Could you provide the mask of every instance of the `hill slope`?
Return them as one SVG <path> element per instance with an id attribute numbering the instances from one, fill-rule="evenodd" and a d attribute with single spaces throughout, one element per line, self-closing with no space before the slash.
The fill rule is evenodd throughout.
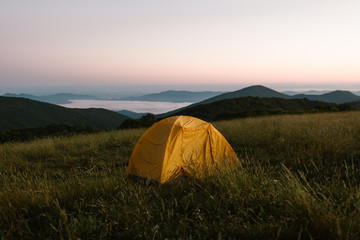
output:
<path id="1" fill-rule="evenodd" d="M 359 239 L 360 220 L 359 201 L 360 163 L 359 159 L 360 147 L 359 140 L 360 116 L 358 112 L 264 117 L 254 119 L 240 119 L 213 123 L 233 148 L 243 167 L 207 178 L 179 178 L 171 183 L 160 186 L 146 183 L 142 184 L 133 183 L 126 173 L 129 159 L 136 143 L 146 129 L 114 131 L 69 137 L 50 138 L 28 143 L 0 144 L 0 239 L 176 239 Z"/>
<path id="2" fill-rule="evenodd" d="M 206 104 L 200 104 L 180 111 L 173 115 L 187 115 L 197 117 L 207 121 L 220 120 L 234 118 L 284 113 L 298 113 L 307 112 L 330 111 L 339 111 L 346 107 L 331 103 L 327 103 L 305 99 L 294 99 L 272 98 L 244 97 L 243 98 L 227 99 Z"/>
<path id="3" fill-rule="evenodd" d="M 115 112 L 103 109 L 97 109 L 93 108 L 89 109 L 71 109 L 51 104 L 23 98 L 5 97 L 0 97 L 0 130 L 6 130 L 18 128 L 37 127 L 53 124 L 62 124 L 84 126 L 90 126 L 97 129 L 110 129 L 118 127 L 121 123 L 127 119 L 127 117 Z"/>
<path id="4" fill-rule="evenodd" d="M 158 93 L 152 94 L 148 94 L 143 96 L 133 97 L 128 97 L 120 98 L 117 100 L 138 101 L 150 101 L 171 102 L 198 102 L 218 95 L 222 93 L 223 92 L 218 92 L 206 91 L 202 92 L 182 91 L 178 91 L 168 90 L 170 91 L 166 91 Z"/>
<path id="5" fill-rule="evenodd" d="M 80 100 L 84 99 L 85 100 L 92 99 L 96 99 L 96 97 L 95 96 L 87 95 L 74 94 L 66 93 L 62 93 L 51 95 L 37 96 L 29 94 L 19 94 L 7 93 L 2 96 L 9 97 L 17 97 L 26 98 L 38 101 L 50 103 L 55 104 L 63 104 L 70 103 L 70 100 Z"/>

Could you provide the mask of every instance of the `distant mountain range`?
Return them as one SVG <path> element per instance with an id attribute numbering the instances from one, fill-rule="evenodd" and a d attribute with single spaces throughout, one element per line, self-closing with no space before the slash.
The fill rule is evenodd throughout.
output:
<path id="1" fill-rule="evenodd" d="M 61 93 L 52 95 L 38 96 L 33 95 L 29 94 L 23 94 L 25 93 L 19 94 L 7 93 L 2 96 L 9 97 L 18 97 L 30 99 L 38 101 L 50 103 L 55 104 L 63 104 L 70 103 L 70 100 L 84 100 L 97 99 L 95 96 L 87 95 L 74 94 L 66 93 Z"/>
<path id="2" fill-rule="evenodd" d="M 159 93 L 149 94 L 141 96 L 135 97 L 126 97 L 118 98 L 115 100 L 137 101 L 148 101 L 169 102 L 197 102 L 202 101 L 215 96 L 222 94 L 224 92 L 218 92 L 206 91 L 202 92 L 182 91 L 176 91 L 171 90 L 162 92 Z"/>
<path id="3" fill-rule="evenodd" d="M 318 95 L 325 94 L 330 92 L 332 91 L 321 91 L 315 90 L 312 90 L 308 91 L 304 91 L 300 92 L 292 91 L 286 91 L 281 93 L 292 96 L 301 94 L 312 95 Z M 353 94 L 360 96 L 360 91 L 352 91 Z"/>
<path id="4" fill-rule="evenodd" d="M 205 91 L 201 92 L 183 91 L 176 91 L 172 90 L 140 96 L 113 98 L 107 100 L 139 101 L 174 102 L 193 102 L 196 104 L 203 104 L 221 100 L 235 98 L 252 96 L 255 97 L 272 97 L 289 99 L 294 98 L 306 98 L 312 100 L 321 101 L 339 104 L 349 102 L 360 101 L 360 96 L 348 91 L 334 91 L 330 92 L 324 91 L 308 91 L 304 93 L 300 93 L 292 91 L 281 93 L 272 89 L 259 85 L 255 85 L 232 92 L 221 92 Z M 12 97 L 21 97 L 54 104 L 63 104 L 70 103 L 71 100 L 105 100 L 91 95 L 86 95 L 66 93 L 61 93 L 52 95 L 38 96 L 27 94 L 19 94 L 7 93 L 3 96 Z M 132 113 L 123 112 L 127 115 Z M 356 92 L 355 93 L 360 94 L 360 92 Z"/>
<path id="5" fill-rule="evenodd" d="M 265 114 L 287 113 L 313 111 L 330 111 L 347 109 L 347 106 L 337 105 L 344 103 L 355 108 L 360 108 L 360 96 L 354 94 L 348 91 L 335 91 L 318 95 L 314 95 L 299 94 L 291 96 L 260 85 L 257 85 L 231 92 L 219 94 L 219 92 L 197 92 L 175 91 L 168 91 L 157 94 L 144 95 L 141 101 L 160 99 L 168 101 L 173 94 L 171 101 L 195 101 L 195 95 L 199 94 L 198 100 L 208 94 L 213 96 L 211 97 L 183 108 L 178 109 L 162 114 L 156 115 L 156 118 L 163 118 L 169 116 L 181 114 L 196 116 L 209 120 L 213 120 Z M 40 127 L 52 124 L 61 124 L 83 126 L 88 126 L 98 129 L 113 129 L 119 127 L 128 117 L 138 119 L 147 113 L 137 113 L 125 110 L 119 113 L 103 109 L 89 108 L 91 109 L 72 109 L 30 99 L 34 95 L 20 94 L 6 94 L 7 97 L 0 97 L 0 130 L 7 130 L 21 128 L 36 127 Z M 94 99 L 95 97 L 88 95 L 64 94 L 55 94 L 57 95 L 42 96 L 40 101 L 50 100 L 57 103 L 70 100 L 79 99 Z M 184 98 L 186 96 L 193 96 L 190 99 Z"/>
<path id="6" fill-rule="evenodd" d="M 320 101 L 339 104 L 351 102 L 356 101 L 360 101 L 360 96 L 354 94 L 349 91 L 341 91 L 339 90 L 335 91 L 319 95 L 312 95 L 300 94 L 292 96 L 290 97 L 299 99 L 302 98 L 306 98 L 312 100 Z"/>
<path id="7" fill-rule="evenodd" d="M 299 92 L 295 91 L 288 91 L 282 92 L 283 94 L 290 95 L 290 96 L 302 94 L 313 95 L 319 95 L 331 92 L 329 91 L 323 91 L 312 90 L 308 91 L 303 91 Z"/>
<path id="8" fill-rule="evenodd" d="M 24 98 L 10 97 L 0 97 L 0 130 L 7 130 L 21 128 L 36 127 L 40 127 L 52 124 L 61 124 L 83 126 L 89 126 L 98 129 L 114 129 L 121 125 L 128 117 L 118 113 L 109 110 L 92 108 L 88 109 L 72 109 Z"/>
<path id="9" fill-rule="evenodd" d="M 348 91 L 335 91 L 323 94 L 317 95 L 312 95 L 300 94 L 292 96 L 281 93 L 269 88 L 259 85 L 247 87 L 233 92 L 224 93 L 214 97 L 205 100 L 200 102 L 195 103 L 186 107 L 175 110 L 165 113 L 157 115 L 160 118 L 173 115 L 181 112 L 186 109 L 191 108 L 195 106 L 202 105 L 222 100 L 239 98 L 248 97 L 271 98 L 294 99 L 303 99 L 305 98 L 309 100 L 340 104 L 345 103 L 360 101 L 360 96 L 354 94 Z"/>
<path id="10" fill-rule="evenodd" d="M 312 94 L 314 95 L 306 94 L 297 94 L 292 96 L 281 93 L 269 88 L 259 85 L 255 85 L 232 92 L 222 94 L 208 99 L 198 103 L 199 104 L 204 104 L 226 99 L 253 96 L 251 97 L 270 97 L 290 99 L 301 99 L 306 98 L 310 100 L 341 104 L 347 102 L 360 101 L 360 96 L 354 94 L 349 91 L 340 91 L 340 90 L 327 93 L 323 94 Z"/>

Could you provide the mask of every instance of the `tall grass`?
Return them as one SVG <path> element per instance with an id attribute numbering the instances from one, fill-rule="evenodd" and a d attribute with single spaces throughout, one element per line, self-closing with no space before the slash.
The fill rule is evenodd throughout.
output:
<path id="1" fill-rule="evenodd" d="M 4 239 L 160 239 L 168 238 L 205 239 L 354 239 L 360 238 L 360 192 L 359 188 L 360 132 L 360 112 L 264 117 L 214 122 L 215 126 L 231 144 L 242 163 L 243 167 L 228 173 L 201 179 L 185 179 L 159 187 L 151 184 L 136 184 L 126 178 L 125 173 L 128 160 L 137 141 L 145 129 L 116 131 L 103 133 L 43 139 L 27 143 L 8 143 L 0 145 L 0 236 Z"/>

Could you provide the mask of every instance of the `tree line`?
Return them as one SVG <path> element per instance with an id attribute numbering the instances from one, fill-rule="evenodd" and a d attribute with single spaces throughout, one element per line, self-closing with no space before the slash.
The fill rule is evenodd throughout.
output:
<path id="1" fill-rule="evenodd" d="M 0 132 L 0 143 L 11 142 L 20 142 L 29 141 L 33 140 L 47 137 L 60 136 L 71 136 L 76 134 L 80 134 L 93 133 L 100 131 L 93 128 L 89 126 L 74 126 L 59 124 L 53 124 L 42 127 L 24 128 L 18 129 L 14 129 Z"/>

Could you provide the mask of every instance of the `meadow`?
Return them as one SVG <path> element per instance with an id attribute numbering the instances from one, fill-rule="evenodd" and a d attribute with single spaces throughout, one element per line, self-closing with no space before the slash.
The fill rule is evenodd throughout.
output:
<path id="1" fill-rule="evenodd" d="M 243 166 L 230 172 L 203 179 L 184 178 L 171 184 L 158 186 L 149 182 L 138 184 L 126 178 L 126 168 L 133 148 L 145 129 L 119 130 L 66 137 L 55 137 L 20 143 L 5 143 L 0 145 L 0 239 L 232 239 L 360 239 L 360 112 L 343 112 L 259 117 L 213 122 L 214 126 L 220 131 L 232 146 Z"/>

